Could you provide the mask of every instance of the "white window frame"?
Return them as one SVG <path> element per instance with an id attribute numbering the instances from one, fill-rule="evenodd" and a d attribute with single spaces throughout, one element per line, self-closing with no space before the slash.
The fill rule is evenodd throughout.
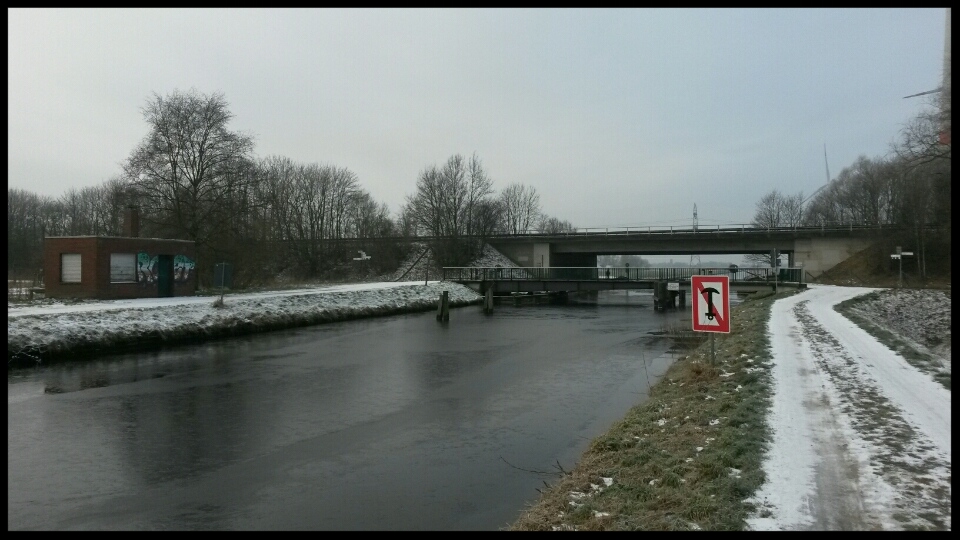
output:
<path id="1" fill-rule="evenodd" d="M 110 253 L 110 283 L 136 283 L 137 279 L 137 253 Z"/>
<path id="2" fill-rule="evenodd" d="M 62 283 L 82 283 L 82 256 L 78 253 L 61 253 L 61 266 L 60 279 Z M 67 275 L 68 261 L 71 265 L 75 263 L 77 269 L 75 274 Z"/>

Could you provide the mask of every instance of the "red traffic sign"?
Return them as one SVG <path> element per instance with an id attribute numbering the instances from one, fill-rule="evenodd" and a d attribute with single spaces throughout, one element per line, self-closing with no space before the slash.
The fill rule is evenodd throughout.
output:
<path id="1" fill-rule="evenodd" d="M 693 331 L 730 333 L 729 301 L 729 276 L 713 275 L 691 276 Z"/>

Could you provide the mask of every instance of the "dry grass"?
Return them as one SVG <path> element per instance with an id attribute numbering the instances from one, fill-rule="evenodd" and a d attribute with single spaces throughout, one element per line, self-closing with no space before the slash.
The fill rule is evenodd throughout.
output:
<path id="1" fill-rule="evenodd" d="M 631 409 L 622 421 L 593 441 L 575 468 L 543 491 L 540 499 L 524 511 L 511 530 L 742 530 L 751 507 L 744 502 L 763 482 L 761 462 L 764 439 L 769 436 L 764 417 L 769 404 L 769 347 L 765 328 L 774 296 L 767 295 L 746 301 L 733 309 L 731 334 L 716 334 L 716 364 L 710 364 L 710 343 L 703 340 L 678 360 L 652 390 L 649 400 Z M 775 297 L 784 297 L 796 291 L 785 290 Z"/>
<path id="2" fill-rule="evenodd" d="M 894 247 L 876 244 L 855 254 L 821 275 L 815 282 L 824 284 L 891 288 L 897 287 L 900 282 L 900 266 L 889 257 L 895 251 Z M 927 288 L 950 289 L 951 281 L 950 266 L 941 264 L 929 264 L 927 278 L 921 278 L 917 269 L 917 262 L 914 258 L 904 259 L 902 281 L 902 286 L 909 288 Z M 929 259 L 938 260 L 944 257 L 949 258 L 949 250 L 945 252 L 935 245 L 930 248 Z"/>
<path id="3" fill-rule="evenodd" d="M 794 294 L 796 290 L 781 290 L 780 294 L 760 293 L 731 310 L 732 333 L 716 335 L 717 364 L 710 365 L 710 344 L 703 339 L 681 340 L 692 347 L 652 389 L 649 400 L 635 407 L 610 431 L 594 440 L 575 468 L 543 491 L 539 499 L 528 507 L 509 529 L 516 530 L 745 530 L 745 518 L 755 510 L 747 501 L 764 481 L 761 463 L 765 444 L 771 433 L 765 419 L 771 393 L 769 342 L 766 329 L 773 300 Z M 873 247 L 855 255 L 820 278 L 819 283 L 893 288 L 898 280 L 897 268 L 890 266 L 886 247 Z M 921 280 L 908 270 L 904 274 L 904 286 L 950 288 L 950 271 Z M 685 337 L 683 329 L 667 328 L 663 332 L 676 338 Z"/>

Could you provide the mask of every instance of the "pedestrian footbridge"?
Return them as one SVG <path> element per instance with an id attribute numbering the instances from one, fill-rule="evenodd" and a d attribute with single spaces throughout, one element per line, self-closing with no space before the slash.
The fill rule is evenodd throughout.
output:
<path id="1" fill-rule="evenodd" d="M 516 294 L 557 293 L 563 295 L 580 291 L 626 290 L 647 289 L 654 291 L 655 307 L 673 305 L 678 298 L 682 306 L 691 288 L 691 275 L 729 275 L 731 291 L 757 292 L 762 291 L 771 291 L 780 286 L 805 288 L 803 268 L 739 267 L 733 264 L 729 267 L 671 267 L 663 268 L 643 267 L 639 268 L 623 267 L 610 268 L 584 267 L 444 267 L 441 279 L 466 285 L 482 295 L 506 296 Z"/>

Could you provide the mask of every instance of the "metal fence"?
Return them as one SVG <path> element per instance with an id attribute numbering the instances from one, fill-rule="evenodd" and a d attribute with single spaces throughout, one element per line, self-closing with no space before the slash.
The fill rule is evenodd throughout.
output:
<path id="1" fill-rule="evenodd" d="M 8 301 L 32 300 L 35 293 L 42 293 L 43 287 L 42 283 L 35 279 L 8 279 Z"/>
<path id="2" fill-rule="evenodd" d="M 688 225 L 647 225 L 604 227 L 582 227 L 551 233 L 547 233 L 532 229 L 517 234 L 509 233 L 491 234 L 490 238 L 521 236 L 567 236 L 590 235 L 661 234 L 700 234 L 723 233 L 763 233 L 786 232 L 845 232 L 896 229 L 898 226 L 891 224 L 861 223 L 851 222 L 822 222 L 814 225 L 801 225 L 770 227 L 764 227 L 746 224 L 699 225 L 695 227 Z"/>

